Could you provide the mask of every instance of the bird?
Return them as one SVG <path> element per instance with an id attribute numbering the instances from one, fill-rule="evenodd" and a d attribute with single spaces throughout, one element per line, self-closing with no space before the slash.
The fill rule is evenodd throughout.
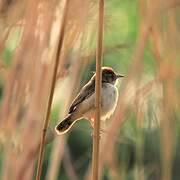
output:
<path id="1" fill-rule="evenodd" d="M 96 72 L 91 78 L 88 83 L 83 86 L 79 93 L 72 102 L 72 103 L 69 108 L 68 115 L 60 122 L 59 122 L 55 128 L 56 134 L 60 135 L 64 134 L 69 131 L 75 122 L 83 118 L 90 120 L 91 125 L 93 126 L 95 117 L 96 110 L 95 105 L 95 84 Z M 109 118 L 113 113 L 116 107 L 118 98 L 118 90 L 116 86 L 117 82 L 118 79 L 123 77 L 125 76 L 121 74 L 117 74 L 111 67 L 103 67 L 101 68 L 102 78 L 101 101 L 101 120 L 105 120 Z"/>

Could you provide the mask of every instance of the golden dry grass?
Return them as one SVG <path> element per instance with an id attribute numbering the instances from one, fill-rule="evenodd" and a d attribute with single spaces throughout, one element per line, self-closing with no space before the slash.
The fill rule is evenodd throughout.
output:
<path id="1" fill-rule="evenodd" d="M 1 60 L 0 68 L 0 72 L 4 80 L 4 92 L 1 106 L 0 123 L 1 129 L 0 136 L 0 140 L 2 147 L 3 158 L 1 176 L 1 180 L 20 179 L 32 179 L 36 163 L 41 134 L 49 97 L 54 64 L 57 53 L 56 51 L 59 38 L 61 35 L 60 30 L 62 22 L 62 17 L 65 1 L 60 1 L 54 0 L 50 2 L 42 0 L 35 1 L 31 0 L 25 1 L 9 1 L 3 0 L 0 4 L 0 21 L 1 25 L 0 30 L 1 35 L 0 40 L 0 51 L 2 52 L 9 37 L 13 32 L 13 28 L 21 28 L 22 32 L 20 41 L 13 55 L 13 63 L 7 68 Z M 179 0 L 157 0 L 149 1 L 139 0 L 139 13 L 141 17 L 137 42 L 128 70 L 128 74 L 123 83 L 123 90 L 120 95 L 116 111 L 111 119 L 107 135 L 100 145 L 100 174 L 101 176 L 106 165 L 109 169 L 111 179 L 124 178 L 117 167 L 116 146 L 118 139 L 119 130 L 126 119 L 129 106 L 135 113 L 138 127 L 142 126 L 144 117 L 146 113 L 145 105 L 148 100 L 149 94 L 154 95 L 158 94 L 159 98 L 157 103 L 159 107 L 157 111 L 161 137 L 162 175 L 161 179 L 166 180 L 170 180 L 172 176 L 172 156 L 174 141 L 172 134 L 172 130 L 173 122 L 171 121 L 174 111 L 179 109 L 180 106 L 178 89 L 176 83 L 180 75 L 179 67 L 180 49 L 180 32 L 178 20 L 178 13 L 180 4 Z M 90 1 L 78 0 L 71 2 L 69 6 L 63 44 L 61 53 L 59 57 L 58 71 L 56 80 L 58 84 L 63 84 L 63 80 L 68 76 L 71 80 L 67 84 L 65 89 L 66 93 L 66 97 L 63 103 L 61 118 L 63 117 L 70 102 L 78 90 L 80 85 L 80 77 L 83 71 L 91 61 L 95 51 L 95 44 L 97 35 L 98 5 L 97 1 Z M 48 133 L 48 141 L 54 140 L 46 179 L 57 179 L 58 170 L 62 159 L 63 154 L 68 148 L 66 145 L 66 137 L 56 137 L 51 130 Z M 143 64 L 143 57 L 145 49 L 148 43 L 151 43 L 151 50 L 154 56 L 156 63 L 157 73 L 153 80 L 141 85 Z M 79 179 L 69 159 L 66 152 L 66 166 L 72 179 Z M 137 179 L 144 179 L 143 170 L 137 168 Z M 104 52 L 113 51 L 118 47 L 104 47 Z M 86 173 L 86 179 L 90 179 L 90 166 Z M 70 59 L 68 55 L 74 50 L 75 56 Z M 104 149 L 106 149 L 106 155 L 104 155 Z"/>

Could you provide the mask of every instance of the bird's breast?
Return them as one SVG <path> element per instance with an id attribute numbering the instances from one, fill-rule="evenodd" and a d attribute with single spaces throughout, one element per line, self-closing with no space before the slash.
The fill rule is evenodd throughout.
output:
<path id="1" fill-rule="evenodd" d="M 101 108 L 102 119 L 105 119 L 110 117 L 114 111 L 117 104 L 118 95 L 118 91 L 116 87 L 117 86 L 111 85 L 113 84 L 105 83 L 107 84 L 103 84 L 102 91 L 102 100 L 101 98 L 102 104 L 102 110 Z"/>

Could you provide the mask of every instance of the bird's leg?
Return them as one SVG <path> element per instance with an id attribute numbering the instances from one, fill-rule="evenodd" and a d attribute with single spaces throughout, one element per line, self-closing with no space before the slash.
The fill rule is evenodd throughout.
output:
<path id="1" fill-rule="evenodd" d="M 100 131 L 102 134 L 106 134 L 108 132 L 106 128 L 107 126 L 106 127 L 106 122 L 105 121 L 101 121 L 100 127 Z"/>
<path id="2" fill-rule="evenodd" d="M 92 129 L 94 129 L 94 119 L 90 119 L 90 124 Z"/>
<path id="3" fill-rule="evenodd" d="M 93 131 L 94 133 L 94 118 L 91 118 L 90 121 L 91 126 L 92 130 L 91 134 L 92 138 L 94 136 Z"/>
<path id="4" fill-rule="evenodd" d="M 91 136 L 93 136 L 94 124 L 94 119 L 92 117 L 89 121 L 92 129 Z"/>
<path id="5" fill-rule="evenodd" d="M 108 132 L 104 129 L 100 128 L 100 134 L 99 135 L 101 139 L 101 135 L 105 133 L 106 133 Z M 94 129 L 94 119 L 91 119 L 90 122 L 92 130 Z M 93 136 L 93 132 L 92 131 L 91 136 Z"/>
<path id="6" fill-rule="evenodd" d="M 108 132 L 106 130 L 101 128 L 100 130 L 100 134 L 103 134 L 104 132 L 104 134 Z"/>

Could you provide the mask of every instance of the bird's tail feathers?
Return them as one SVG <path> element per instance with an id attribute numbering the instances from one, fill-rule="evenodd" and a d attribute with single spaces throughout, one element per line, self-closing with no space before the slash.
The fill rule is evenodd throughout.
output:
<path id="1" fill-rule="evenodd" d="M 60 135 L 64 134 L 71 129 L 72 125 L 76 122 L 72 119 L 72 114 L 69 115 L 65 118 L 55 127 L 55 131 L 56 131 L 58 135 Z"/>

